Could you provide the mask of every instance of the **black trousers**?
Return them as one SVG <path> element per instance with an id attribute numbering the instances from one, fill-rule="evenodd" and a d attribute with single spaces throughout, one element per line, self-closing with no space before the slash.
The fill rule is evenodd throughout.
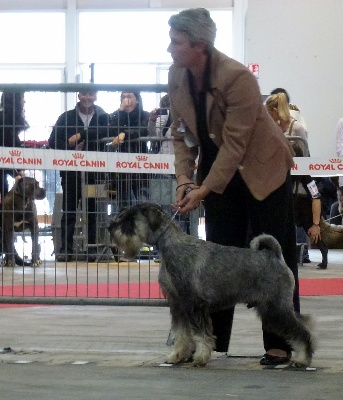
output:
<path id="1" fill-rule="evenodd" d="M 239 247 L 246 247 L 252 237 L 264 233 L 273 235 L 280 243 L 286 263 L 294 274 L 296 285 L 294 296 L 294 307 L 296 311 L 300 312 L 297 258 L 296 257 L 296 236 L 290 174 L 283 185 L 262 201 L 256 200 L 251 194 L 238 171 L 222 194 L 211 193 L 204 199 L 206 239 L 213 242 L 224 245 L 231 245 Z M 234 308 L 212 314 L 213 331 L 216 338 L 216 350 L 222 352 L 228 351 L 234 312 Z M 263 331 L 264 347 L 266 351 L 273 348 L 281 349 L 287 351 L 291 350 L 285 340 L 270 332 Z"/>
<path id="2" fill-rule="evenodd" d="M 81 201 L 82 191 L 81 173 L 72 171 L 61 171 L 61 183 L 63 194 L 61 228 L 61 253 L 73 254 L 73 239 L 79 202 Z M 87 227 L 88 231 L 88 244 L 96 244 L 96 202 L 95 198 L 88 198 L 86 202 Z M 94 184 L 94 179 L 88 179 L 90 174 L 86 172 L 86 184 Z"/>

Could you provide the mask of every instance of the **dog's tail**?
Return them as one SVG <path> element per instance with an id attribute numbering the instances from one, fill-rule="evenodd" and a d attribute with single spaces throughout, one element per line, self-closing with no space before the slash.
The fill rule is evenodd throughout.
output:
<path id="1" fill-rule="evenodd" d="M 275 254 L 278 259 L 283 260 L 282 250 L 280 245 L 279 243 L 273 236 L 265 234 L 261 234 L 253 239 L 250 243 L 250 248 L 254 250 L 266 250 L 273 251 Z"/>

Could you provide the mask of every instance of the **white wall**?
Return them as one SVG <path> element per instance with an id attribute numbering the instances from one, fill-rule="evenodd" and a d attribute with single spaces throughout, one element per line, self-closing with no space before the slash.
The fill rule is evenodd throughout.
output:
<path id="1" fill-rule="evenodd" d="M 335 132 L 338 119 L 343 117 L 343 48 L 341 43 L 343 38 L 343 0 L 248 0 L 248 5 L 246 17 L 245 48 L 245 64 L 252 63 L 260 63 L 260 71 L 259 82 L 262 94 L 267 94 L 276 87 L 284 87 L 290 94 L 291 102 L 298 105 L 308 125 L 310 150 L 313 157 L 328 156 L 335 156 Z"/>

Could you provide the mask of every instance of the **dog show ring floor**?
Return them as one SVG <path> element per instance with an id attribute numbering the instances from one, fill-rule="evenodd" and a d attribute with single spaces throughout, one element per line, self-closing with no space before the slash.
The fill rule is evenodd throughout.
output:
<path id="1" fill-rule="evenodd" d="M 248 400 L 257 399 L 266 400 L 299 398 L 303 400 L 342 399 L 343 349 L 342 333 L 343 329 L 343 250 L 329 250 L 329 264 L 327 270 L 317 270 L 316 266 L 320 261 L 320 250 L 310 250 L 311 263 L 299 267 L 302 313 L 312 315 L 316 322 L 315 330 L 318 343 L 311 368 L 299 370 L 285 366 L 270 369 L 259 364 L 259 358 L 264 354 L 260 322 L 253 311 L 241 305 L 236 307 L 231 343 L 228 355 L 215 352 L 206 367 L 194 368 L 187 363 L 174 367 L 164 362 L 171 349 L 166 343 L 170 326 L 169 311 L 167 307 L 87 305 L 43 305 L 22 304 L 0 305 L 1 320 L 0 365 L 1 400 L 14 399 L 37 400 L 50 398 L 54 400 L 74 398 L 91 399 L 225 399 L 232 398 Z M 157 282 L 159 264 L 146 261 L 140 263 L 56 263 L 52 259 L 44 261 L 41 267 L 35 268 L 26 267 L 2 268 L 2 287 L 25 290 L 38 290 L 47 285 L 65 285 L 60 295 L 65 295 L 65 290 L 86 290 L 87 285 L 94 284 L 95 288 L 104 283 L 109 297 L 116 297 L 107 286 L 114 283 L 127 285 L 136 284 Z M 120 292 L 124 287 L 118 286 Z M 158 290 L 154 295 L 159 296 Z"/>

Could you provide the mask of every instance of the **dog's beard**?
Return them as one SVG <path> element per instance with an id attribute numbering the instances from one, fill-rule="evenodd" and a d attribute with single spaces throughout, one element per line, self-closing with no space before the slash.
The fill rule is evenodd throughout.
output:
<path id="1" fill-rule="evenodd" d="M 127 235 L 122 233 L 120 229 L 111 232 L 111 237 L 113 241 L 120 251 L 123 251 L 126 257 L 131 258 L 132 258 L 138 254 L 143 244 L 143 242 L 137 236 L 133 236 Z"/>

